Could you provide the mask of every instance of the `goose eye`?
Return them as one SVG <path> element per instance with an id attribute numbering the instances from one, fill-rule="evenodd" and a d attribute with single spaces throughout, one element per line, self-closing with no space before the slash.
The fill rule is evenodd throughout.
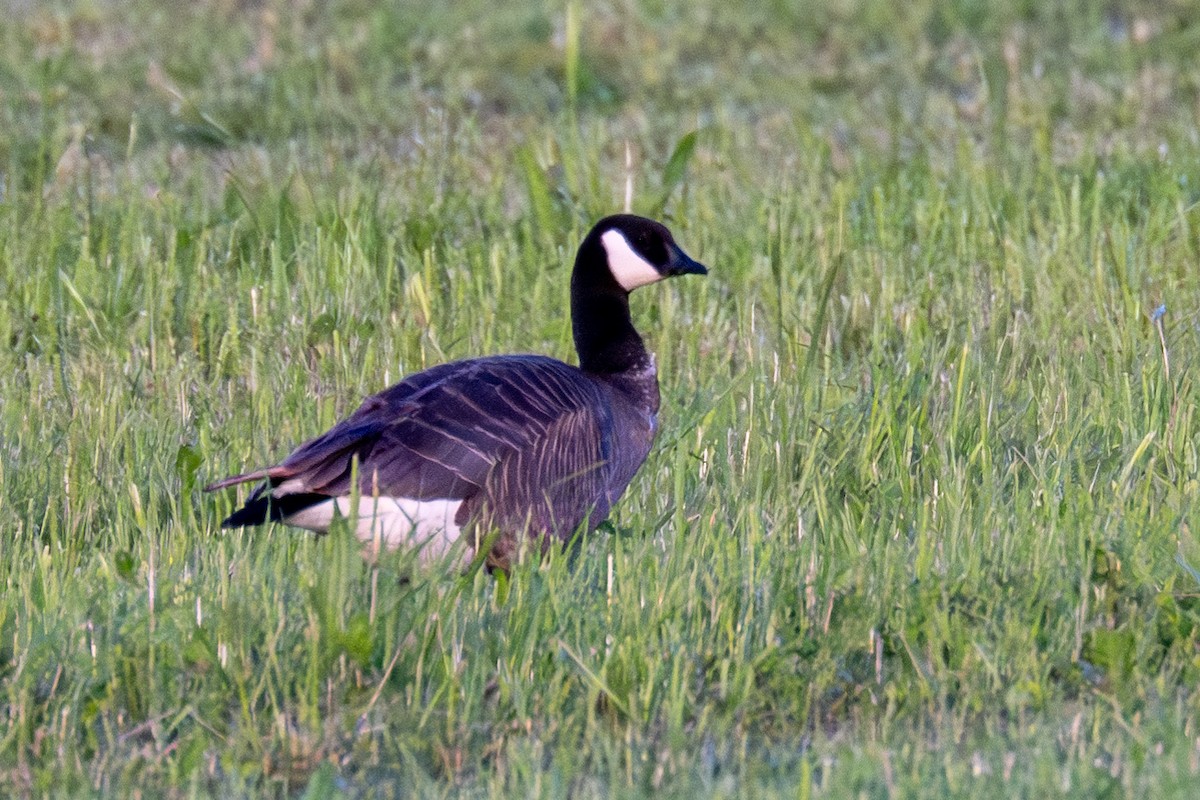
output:
<path id="1" fill-rule="evenodd" d="M 667 253 L 665 245 L 661 237 L 657 237 L 647 233 L 641 233 L 638 237 L 638 246 L 641 251 L 652 263 L 663 265 L 667 260 Z"/>

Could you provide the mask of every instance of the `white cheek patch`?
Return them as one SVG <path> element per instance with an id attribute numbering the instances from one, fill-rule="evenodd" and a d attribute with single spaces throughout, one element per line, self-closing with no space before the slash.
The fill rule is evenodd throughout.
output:
<path id="1" fill-rule="evenodd" d="M 405 547 L 419 548 L 421 560 L 433 560 L 445 555 L 461 534 L 461 528 L 454 520 L 462 501 L 458 499 L 441 499 L 419 500 L 401 497 L 360 497 L 358 501 L 358 515 L 355 524 L 355 536 L 366 545 L 373 545 L 376 541 L 390 549 Z M 283 519 L 286 524 L 322 533 L 327 531 L 335 515 L 350 518 L 352 508 L 352 497 L 339 497 L 307 507 Z"/>
<path id="2" fill-rule="evenodd" d="M 610 271 L 619 284 L 627 291 L 659 281 L 664 277 L 658 270 L 635 251 L 622 233 L 614 229 L 605 232 L 600 238 L 607 255 Z"/>

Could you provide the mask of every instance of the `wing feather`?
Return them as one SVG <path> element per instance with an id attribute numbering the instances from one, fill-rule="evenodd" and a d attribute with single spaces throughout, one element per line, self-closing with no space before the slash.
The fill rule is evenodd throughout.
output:
<path id="1" fill-rule="evenodd" d="M 367 399 L 354 413 L 322 435 L 302 444 L 278 466 L 228 478 L 211 485 L 210 490 L 255 480 L 264 481 L 250 497 L 259 503 L 266 494 L 276 503 L 293 496 L 324 498 L 351 494 L 352 464 L 358 459 L 359 491 L 368 496 L 376 494 L 421 499 L 464 499 L 463 513 L 486 512 L 490 520 L 506 528 L 527 523 L 541 531 L 566 536 L 591 512 L 607 513 L 610 503 L 605 494 L 606 461 L 613 423 L 604 393 L 576 368 L 542 356 L 507 356 L 449 363 L 417 374 Z"/>
<path id="2" fill-rule="evenodd" d="M 481 493 L 476 513 L 485 526 L 506 532 L 521 531 L 544 535 L 543 547 L 554 541 L 566 542 L 582 527 L 589 530 L 606 518 L 615 499 L 607 494 L 612 466 L 604 459 L 605 419 L 593 407 L 576 409 L 557 418 L 546 436 L 540 437 L 528 447 L 510 452 L 497 465 L 489 477 L 485 492 Z M 510 560 L 521 538 L 510 536 L 500 537 L 488 559 L 495 564 L 504 564 Z"/>

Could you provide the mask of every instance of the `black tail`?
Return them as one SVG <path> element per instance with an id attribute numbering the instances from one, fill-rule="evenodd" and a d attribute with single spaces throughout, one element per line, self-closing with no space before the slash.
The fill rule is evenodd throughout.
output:
<path id="1" fill-rule="evenodd" d="M 329 500 L 330 496 L 313 493 L 298 493 L 276 498 L 265 495 L 249 500 L 243 507 L 232 514 L 221 523 L 222 528 L 234 528 L 260 525 L 268 521 L 279 521 L 312 505 Z"/>

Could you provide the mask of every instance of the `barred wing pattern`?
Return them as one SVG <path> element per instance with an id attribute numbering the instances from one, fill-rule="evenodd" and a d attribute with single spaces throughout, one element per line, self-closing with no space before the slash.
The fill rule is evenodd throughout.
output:
<path id="1" fill-rule="evenodd" d="M 473 519 L 508 532 L 523 529 L 567 539 L 586 518 L 590 529 L 607 517 L 612 503 L 625 488 L 627 469 L 614 470 L 610 459 L 616 428 L 608 394 L 578 369 L 546 357 L 529 355 L 473 359 L 434 367 L 367 399 L 352 415 L 321 436 L 300 446 L 279 466 L 225 479 L 211 489 L 264 478 L 243 509 L 225 521 L 232 526 L 284 518 L 312 504 L 351 494 L 352 461 L 358 457 L 359 493 L 364 497 L 392 497 L 416 500 L 462 499 L 454 520 L 460 526 Z"/>

